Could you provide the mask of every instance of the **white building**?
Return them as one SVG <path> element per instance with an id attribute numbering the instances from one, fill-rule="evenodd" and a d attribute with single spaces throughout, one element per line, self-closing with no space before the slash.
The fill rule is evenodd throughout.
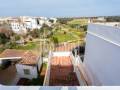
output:
<path id="1" fill-rule="evenodd" d="M 86 40 L 85 57 L 83 64 L 88 77 L 89 77 L 89 81 L 91 82 L 91 85 L 106 85 L 104 86 L 113 85 L 120 85 L 120 53 L 120 29 L 114 27 L 102 25 L 94 24 L 89 24 L 88 26 L 88 30 Z"/>
<path id="2" fill-rule="evenodd" d="M 38 18 L 30 17 L 20 17 L 20 18 L 24 24 L 25 24 L 27 29 L 33 29 L 31 30 L 36 29 L 40 29 L 41 28 L 41 24 L 38 24 L 37 19 Z"/>
<path id="3" fill-rule="evenodd" d="M 26 25 L 23 23 L 18 19 L 9 19 L 8 21 L 9 25 L 14 32 L 17 33 L 26 33 L 27 31 Z"/>
<path id="4" fill-rule="evenodd" d="M 20 78 L 26 78 L 30 79 L 37 78 L 38 77 L 38 73 L 40 69 L 40 67 L 42 63 L 42 62 L 39 61 L 40 58 L 32 53 L 30 52 L 25 52 L 23 56 L 21 57 L 22 59 L 20 62 L 16 64 L 16 66 L 17 74 L 18 74 Z"/>
<path id="5" fill-rule="evenodd" d="M 45 24 L 49 26 L 50 27 L 57 22 L 57 19 L 55 18 L 49 18 L 45 17 L 42 17 L 38 18 L 38 20 L 40 25 L 41 25 Z M 50 22 L 50 20 L 51 20 L 51 21 Z M 52 21 L 54 22 L 51 22 Z"/>
<path id="6" fill-rule="evenodd" d="M 92 23 L 101 22 L 106 22 L 106 21 L 105 17 L 91 17 L 88 22 L 88 23 Z"/>
<path id="7" fill-rule="evenodd" d="M 0 66 L 2 66 L 9 61 L 10 62 L 15 64 L 12 65 L 15 65 L 16 69 L 16 75 L 18 75 L 19 79 L 23 78 L 30 79 L 37 78 L 39 74 L 40 69 L 42 64 L 42 62 L 39 57 L 40 56 L 38 56 L 30 51 L 26 51 L 26 52 L 21 50 L 7 49 L 3 52 L 2 53 L 1 55 L 0 53 Z"/>
<path id="8" fill-rule="evenodd" d="M 55 24 L 57 22 L 57 18 L 50 18 L 50 20 L 53 20 L 53 24 Z"/>
<path id="9" fill-rule="evenodd" d="M 17 33 L 25 33 L 29 30 L 40 29 L 43 25 L 44 24 L 48 25 L 50 27 L 54 24 L 56 23 L 57 19 L 55 18 L 49 18 L 51 19 L 44 17 L 34 17 L 24 16 L 20 16 L 22 17 L 17 17 L 13 18 L 13 17 L 4 18 L 0 18 L 0 24 L 6 23 L 9 24 L 9 25 L 14 32 Z M 50 20 L 53 20 L 53 22 L 50 22 Z"/>
<path id="10" fill-rule="evenodd" d="M 38 24 L 37 19 L 32 17 L 21 17 L 19 18 L 14 18 L 8 19 L 8 22 L 12 30 L 16 33 L 26 33 L 27 31 L 28 30 L 39 29 L 43 26 L 40 24 Z"/>

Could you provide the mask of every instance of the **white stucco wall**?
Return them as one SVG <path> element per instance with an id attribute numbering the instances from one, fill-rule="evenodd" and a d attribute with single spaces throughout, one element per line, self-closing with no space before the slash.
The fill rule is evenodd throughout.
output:
<path id="1" fill-rule="evenodd" d="M 26 78 L 30 79 L 37 78 L 38 73 L 37 72 L 37 66 L 30 66 L 26 65 L 16 64 L 16 66 L 17 74 L 18 74 L 20 78 Z M 24 69 L 29 69 L 30 71 L 30 75 L 25 75 L 24 73 Z"/>
<path id="2" fill-rule="evenodd" d="M 70 56 L 71 53 L 69 52 L 53 52 L 53 57 L 56 56 Z"/>
<path id="3" fill-rule="evenodd" d="M 88 72 L 90 78 L 91 78 L 93 85 L 120 85 L 120 53 L 120 49 L 118 37 L 119 37 L 120 40 L 120 30 L 112 27 L 102 26 L 103 25 L 98 25 L 94 27 L 94 25 L 89 25 L 88 30 L 87 38 L 86 40 L 85 55 L 84 64 Z"/>
<path id="4" fill-rule="evenodd" d="M 43 86 L 49 86 L 50 74 L 51 64 L 50 66 L 50 61 L 53 56 L 53 54 L 50 50 L 48 60 L 47 67 L 44 79 Z"/>

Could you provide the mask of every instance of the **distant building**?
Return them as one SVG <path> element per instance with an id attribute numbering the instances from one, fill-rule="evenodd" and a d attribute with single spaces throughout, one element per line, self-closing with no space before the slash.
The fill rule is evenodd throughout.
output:
<path id="1" fill-rule="evenodd" d="M 24 23 L 22 23 L 19 19 L 15 18 L 16 19 L 11 19 L 7 20 L 10 27 L 11 27 L 11 31 L 12 30 L 16 33 L 26 33 L 27 31 L 27 29 Z"/>
<path id="2" fill-rule="evenodd" d="M 106 19 L 103 17 L 91 17 L 88 22 L 88 23 L 92 23 L 101 22 L 106 22 Z"/>
<path id="3" fill-rule="evenodd" d="M 54 24 L 56 23 L 57 19 L 56 18 L 52 18 L 40 17 L 33 17 L 25 16 L 22 16 L 18 17 L 12 17 L 0 18 L 0 25 L 6 24 L 7 25 L 8 25 L 11 29 L 12 30 L 16 33 L 21 33 L 19 34 L 23 33 L 27 33 L 28 30 L 40 29 L 43 25 L 44 24 L 48 25 L 50 27 Z"/>
<path id="4" fill-rule="evenodd" d="M 31 30 L 36 29 L 40 29 L 41 27 L 41 23 L 40 25 L 37 19 L 38 18 L 30 17 L 20 17 L 21 20 L 25 25 L 27 29 L 33 29 Z"/>
<path id="5" fill-rule="evenodd" d="M 53 25 L 54 24 L 58 21 L 57 20 L 56 18 L 52 18 L 48 19 L 53 21 Z"/>

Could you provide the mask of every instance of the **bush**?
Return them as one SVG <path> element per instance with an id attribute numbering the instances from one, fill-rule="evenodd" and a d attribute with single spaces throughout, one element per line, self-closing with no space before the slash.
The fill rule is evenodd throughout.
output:
<path id="1" fill-rule="evenodd" d="M 15 46 L 17 46 L 15 42 L 9 42 L 5 44 L 5 48 L 9 49 L 13 49 L 17 47 Z"/>
<path id="2" fill-rule="evenodd" d="M 7 37 L 4 33 L 0 33 L 0 44 L 4 44 L 8 42 L 8 41 L 11 39 Z"/>
<path id="3" fill-rule="evenodd" d="M 21 39 L 22 38 L 18 35 L 15 35 L 15 39 L 16 41 Z"/>

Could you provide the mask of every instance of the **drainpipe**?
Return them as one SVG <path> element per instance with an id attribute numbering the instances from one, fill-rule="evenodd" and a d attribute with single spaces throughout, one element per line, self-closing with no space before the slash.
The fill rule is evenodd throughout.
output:
<path id="1" fill-rule="evenodd" d="M 74 49 L 75 54 L 74 59 L 73 63 L 74 61 L 74 73 L 76 70 L 76 63 L 77 51 L 78 50 Z"/>

